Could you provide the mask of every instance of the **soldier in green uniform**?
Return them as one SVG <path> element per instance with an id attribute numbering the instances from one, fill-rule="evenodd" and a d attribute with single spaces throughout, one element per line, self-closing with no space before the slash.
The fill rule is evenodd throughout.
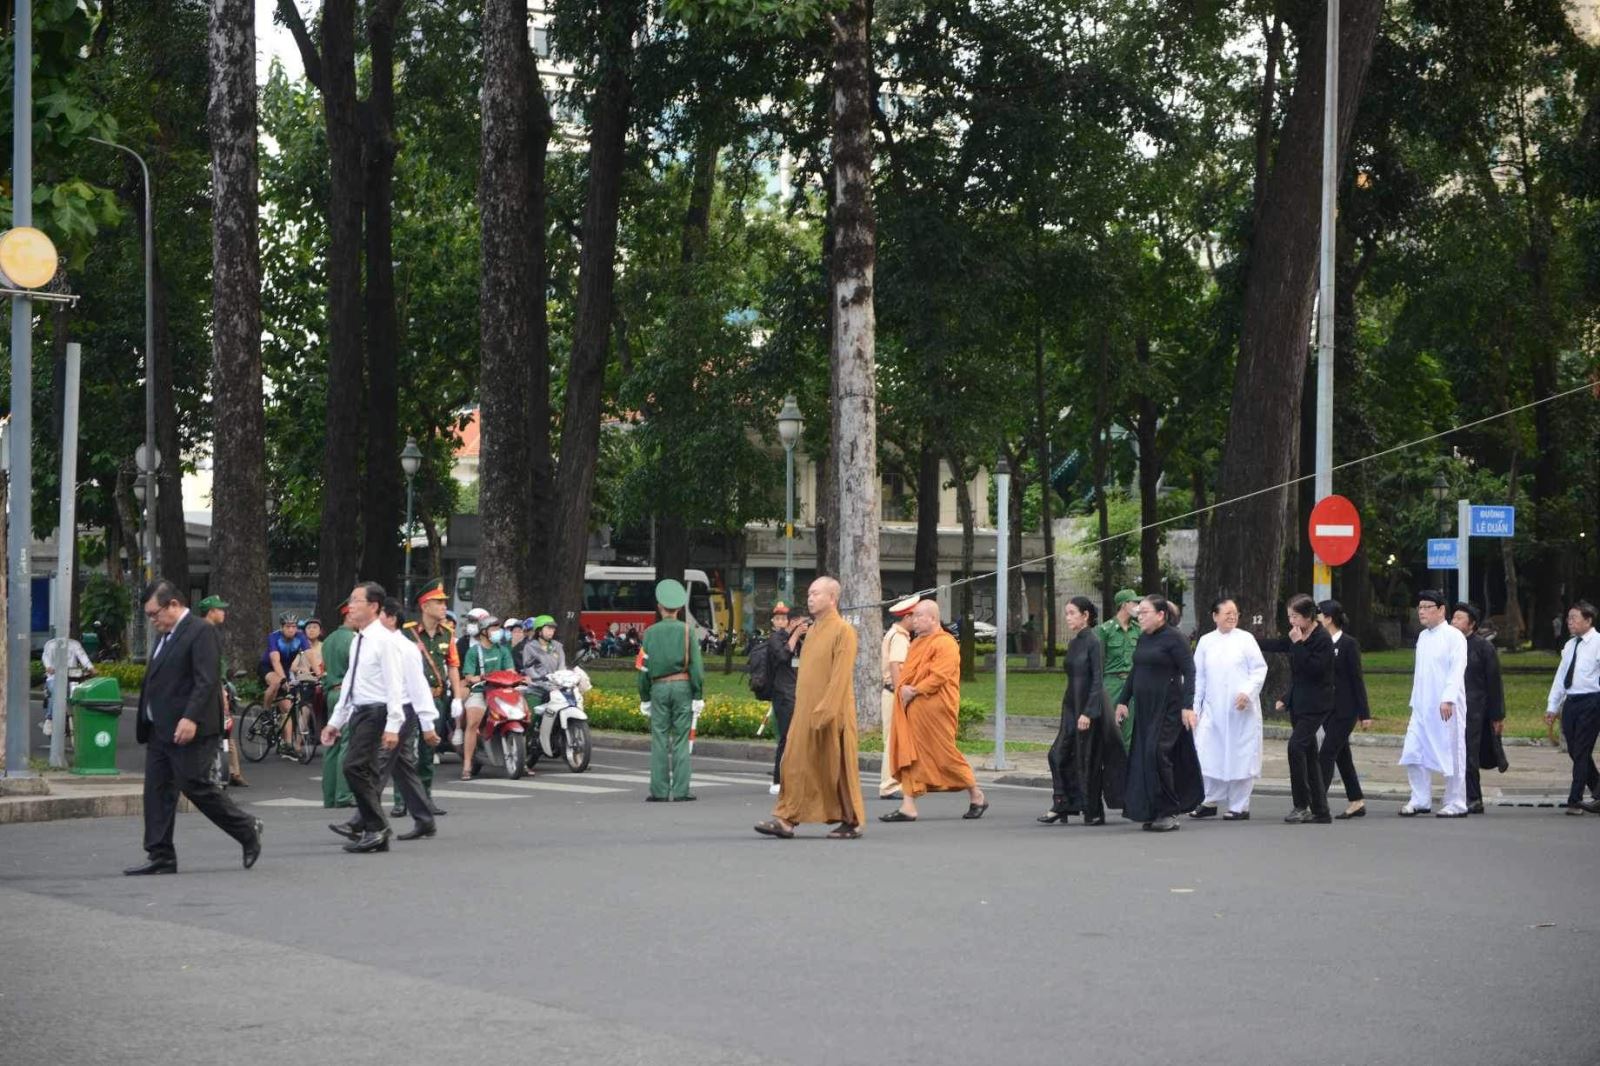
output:
<path id="1" fill-rule="evenodd" d="M 402 634 L 422 651 L 426 673 L 433 695 L 439 723 L 448 723 L 462 714 L 464 689 L 461 679 L 454 627 L 445 619 L 448 598 L 443 579 L 428 583 L 416 598 L 421 620 L 404 623 Z M 429 798 L 431 811 L 435 816 L 447 813 L 432 802 L 432 786 L 434 778 L 435 749 L 418 735 L 413 740 L 418 746 L 417 773 Z M 403 798 L 397 786 L 394 793 L 393 817 L 402 817 L 407 813 Z M 449 724 L 441 726 L 441 733 L 449 729 Z"/>
<path id="2" fill-rule="evenodd" d="M 343 623 L 323 640 L 323 656 L 325 672 L 321 682 L 325 696 L 325 703 L 331 712 L 337 706 L 343 681 L 349 667 L 350 653 L 355 634 L 348 624 L 349 599 L 345 599 L 338 607 Z M 355 799 L 343 775 L 343 760 L 348 731 L 341 731 L 337 741 L 326 750 L 323 762 L 322 782 L 324 807 L 331 808 L 355 807 Z"/>
<path id="3" fill-rule="evenodd" d="M 219 627 L 225 624 L 229 604 L 221 596 L 213 594 L 201 599 L 194 609 L 209 623 Z M 248 784 L 242 776 L 238 743 L 231 731 L 225 734 L 224 742 L 228 750 L 229 779 L 226 787 L 248 788 Z M 229 700 L 227 686 L 229 675 L 227 656 L 223 654 L 220 659 L 219 676 L 223 682 L 221 693 L 224 719 L 231 718 L 237 723 L 239 709 L 233 706 Z M 225 729 L 231 730 L 231 725 L 225 725 Z"/>
<path id="4" fill-rule="evenodd" d="M 1115 707 L 1132 666 L 1134 648 L 1140 634 L 1139 626 L 1132 616 L 1140 598 L 1138 593 L 1130 589 L 1122 589 L 1114 595 L 1115 615 L 1095 628 L 1104 648 L 1104 681 L 1103 690 L 1106 702 L 1106 721 L 1115 721 Z M 1137 710 L 1130 702 L 1128 716 L 1121 726 L 1120 736 L 1124 751 L 1130 749 L 1134 716 Z"/>
<path id="5" fill-rule="evenodd" d="M 651 718 L 650 802 L 695 800 L 690 791 L 690 732 L 695 716 L 703 709 L 703 673 L 699 644 L 686 622 L 677 617 L 687 604 L 687 592 L 678 581 L 670 579 L 659 582 L 656 589 L 659 619 L 644 632 L 638 668 L 641 710 Z"/>

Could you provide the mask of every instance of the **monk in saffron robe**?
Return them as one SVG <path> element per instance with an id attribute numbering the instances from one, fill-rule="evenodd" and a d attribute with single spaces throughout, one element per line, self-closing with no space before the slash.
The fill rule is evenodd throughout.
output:
<path id="1" fill-rule="evenodd" d="M 839 823 L 828 836 L 834 839 L 860 838 L 865 811 L 860 789 L 854 674 L 858 642 L 855 629 L 838 614 L 839 583 L 830 577 L 819 577 L 808 589 L 807 606 L 813 622 L 801 652 L 794 707 L 780 770 L 780 795 L 771 819 L 755 825 L 757 833 L 787 839 L 799 823 Z"/>
<path id="2" fill-rule="evenodd" d="M 915 798 L 932 791 L 963 791 L 969 793 L 969 807 L 963 819 L 980 819 L 989 806 L 968 762 L 956 746 L 959 725 L 960 659 L 956 640 L 942 627 L 937 602 L 925 599 L 912 611 L 911 624 L 915 636 L 902 671 L 888 756 L 902 787 L 902 805 L 879 820 L 889 823 L 915 821 L 918 816 Z"/>

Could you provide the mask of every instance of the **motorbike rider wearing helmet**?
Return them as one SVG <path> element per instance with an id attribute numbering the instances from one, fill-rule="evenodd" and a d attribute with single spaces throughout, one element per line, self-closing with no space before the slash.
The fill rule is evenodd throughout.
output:
<path id="1" fill-rule="evenodd" d="M 465 723 L 462 759 L 461 781 L 473 780 L 473 757 L 478 738 L 478 731 L 486 710 L 485 677 L 497 671 L 515 669 L 506 633 L 498 618 L 488 615 L 481 620 L 479 633 L 467 652 L 462 664 L 462 680 L 472 686 L 464 705 Z"/>
<path id="2" fill-rule="evenodd" d="M 553 673 L 567 668 L 564 646 L 556 640 L 557 627 L 553 617 L 545 614 L 527 620 L 527 626 L 530 636 L 521 644 L 518 665 L 524 675 L 530 679 L 548 697 L 549 686 L 541 684 Z"/>

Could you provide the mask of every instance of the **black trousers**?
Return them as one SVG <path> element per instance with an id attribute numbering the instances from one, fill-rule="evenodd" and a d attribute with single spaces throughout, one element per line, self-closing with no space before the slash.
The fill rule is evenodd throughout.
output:
<path id="1" fill-rule="evenodd" d="M 418 765 L 421 728 L 419 719 L 411 705 L 407 703 L 405 723 L 402 728 L 399 745 L 392 749 L 382 749 L 380 736 L 378 760 L 379 775 L 378 792 L 380 804 L 383 790 L 392 782 L 407 811 L 420 827 L 433 827 L 435 821 L 427 795 L 420 778 Z M 352 825 L 357 825 L 361 817 L 360 813 L 350 821 Z"/>
<path id="2" fill-rule="evenodd" d="M 1106 806 L 1120 810 L 1124 807 L 1129 755 L 1121 737 L 1121 728 L 1115 719 L 1115 702 L 1127 678 L 1108 675 L 1105 680 L 1106 690 L 1103 714 L 1094 721 L 1094 727 L 1100 734 L 1100 762 L 1102 770 L 1102 787 Z"/>
<path id="3" fill-rule="evenodd" d="M 370 832 L 380 832 L 389 828 L 381 803 L 383 772 L 381 743 L 387 720 L 387 711 L 380 706 L 355 710 L 347 724 L 347 738 L 343 771 L 356 803 L 362 828 Z"/>
<path id="4" fill-rule="evenodd" d="M 1483 732 L 1487 725 L 1484 711 L 1480 708 L 1475 711 L 1469 702 L 1466 714 L 1466 793 L 1469 804 L 1482 802 L 1480 770 L 1481 746 Z"/>
<path id="5" fill-rule="evenodd" d="M 1594 798 L 1600 799 L 1600 773 L 1593 756 L 1597 741 L 1600 736 L 1600 693 L 1567 697 L 1562 710 L 1562 730 L 1573 768 L 1568 800 L 1568 805 L 1582 803 L 1585 787 Z"/>
<path id="6" fill-rule="evenodd" d="M 794 708 L 793 698 L 787 699 L 773 699 L 772 704 L 775 736 L 777 740 L 773 772 L 773 784 L 781 784 L 781 763 L 785 751 L 787 734 Z M 887 758 L 887 751 L 883 757 Z"/>
<path id="7" fill-rule="evenodd" d="M 1347 799 L 1351 803 L 1363 800 L 1364 796 L 1354 762 L 1349 742 L 1351 734 L 1357 723 L 1356 717 L 1352 714 L 1347 716 L 1331 715 L 1323 725 L 1324 738 L 1318 754 L 1318 762 L 1324 793 L 1331 789 L 1335 767 L 1341 779 Z"/>
<path id="8" fill-rule="evenodd" d="M 144 811 L 144 848 L 151 859 L 166 860 L 177 858 L 172 838 L 180 795 L 188 798 L 200 812 L 242 845 L 253 839 L 255 819 L 243 812 L 209 776 L 209 770 L 220 747 L 220 736 L 199 738 L 186 745 L 176 745 L 171 740 L 152 735 L 146 747 L 143 799 Z"/>
<path id="9" fill-rule="evenodd" d="M 1326 788 L 1321 770 L 1316 735 L 1330 717 L 1330 711 L 1305 713 L 1295 712 L 1292 716 L 1292 731 L 1287 746 L 1293 804 L 1296 810 L 1309 808 L 1314 814 L 1321 815 L 1328 813 Z"/>

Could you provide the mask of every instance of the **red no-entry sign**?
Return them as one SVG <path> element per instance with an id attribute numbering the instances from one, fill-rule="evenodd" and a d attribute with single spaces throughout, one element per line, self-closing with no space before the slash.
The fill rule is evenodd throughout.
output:
<path id="1" fill-rule="evenodd" d="M 1319 501 L 1311 513 L 1309 521 L 1309 539 L 1317 558 L 1329 566 L 1341 566 L 1354 556 L 1360 542 L 1360 518 L 1355 505 L 1346 498 L 1338 495 L 1331 495 Z"/>

